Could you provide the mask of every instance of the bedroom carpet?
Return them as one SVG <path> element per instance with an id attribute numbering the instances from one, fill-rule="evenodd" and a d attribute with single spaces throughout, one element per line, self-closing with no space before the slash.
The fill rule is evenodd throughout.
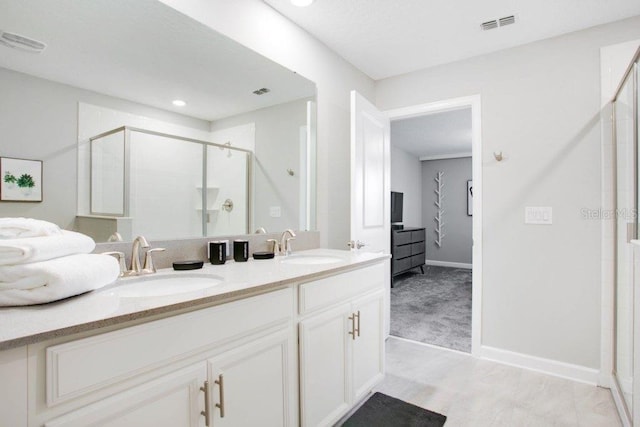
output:
<path id="1" fill-rule="evenodd" d="M 425 266 L 425 273 L 411 272 L 394 277 L 394 286 L 391 290 L 391 320 L 390 329 L 391 335 L 438 346 L 471 353 L 471 270 L 445 267 Z"/>

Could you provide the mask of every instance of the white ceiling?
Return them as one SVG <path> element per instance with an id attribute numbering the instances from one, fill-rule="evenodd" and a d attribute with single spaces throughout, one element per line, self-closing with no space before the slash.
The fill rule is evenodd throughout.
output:
<path id="1" fill-rule="evenodd" d="M 470 155 L 472 148 L 472 129 L 471 108 L 466 108 L 444 112 L 425 115 L 391 122 L 391 144 L 419 158 L 449 155 Z"/>
<path id="2" fill-rule="evenodd" d="M 377 80 L 504 49 L 614 21 L 640 14 L 640 1 L 636 0 L 429 0 L 317 0 L 309 7 L 301 8 L 291 5 L 290 0 L 263 0 L 321 41 L 370 77 Z M 480 23 L 515 14 L 516 24 L 487 31 L 481 31 Z"/>
<path id="3" fill-rule="evenodd" d="M 0 45 L 0 67 L 6 68 L 78 87 L 207 120 L 212 120 L 314 95 L 316 87 L 312 82 L 265 58 L 155 0 L 0 0 L 0 29 L 30 37 L 49 44 L 42 54 L 27 53 Z M 272 90 L 267 95 L 257 96 L 251 92 L 264 86 Z M 183 99 L 189 104 L 182 108 L 171 105 L 173 99 Z"/>

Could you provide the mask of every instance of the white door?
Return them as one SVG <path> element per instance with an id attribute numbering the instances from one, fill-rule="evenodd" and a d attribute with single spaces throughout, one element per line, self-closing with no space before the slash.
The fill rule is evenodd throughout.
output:
<path id="1" fill-rule="evenodd" d="M 350 341 L 352 337 L 351 320 L 348 319 L 351 305 L 346 304 L 300 321 L 300 381 L 301 403 L 301 427 L 311 427 L 331 425 L 348 410 L 350 405 L 349 390 L 349 377 Z"/>
<path id="2" fill-rule="evenodd" d="M 374 252 L 390 253 L 390 120 L 371 103 L 356 91 L 351 91 L 351 219 L 350 244 L 353 249 Z M 385 335 L 389 334 L 390 300 L 390 263 L 388 260 L 385 264 L 385 278 L 387 282 L 385 300 Z"/>
<path id="3" fill-rule="evenodd" d="M 243 427 L 250 426 L 279 427 L 296 425 L 297 421 L 292 413 L 294 403 L 291 399 L 296 390 L 292 381 L 293 361 L 294 354 L 291 335 L 288 329 L 280 333 L 273 334 L 265 338 L 226 352 L 209 360 L 210 410 L 212 410 L 212 427 Z"/>
<path id="4" fill-rule="evenodd" d="M 206 375 L 206 364 L 202 362 L 160 377 L 147 383 L 64 415 L 54 420 L 45 423 L 45 427 L 82 427 L 98 425 L 106 427 L 205 427 L 205 417 L 200 413 L 204 411 L 204 394 L 201 389 L 205 383 Z"/>
<path id="5" fill-rule="evenodd" d="M 390 248 L 390 122 L 388 118 L 366 99 L 355 91 L 351 91 L 351 241 L 362 244 L 362 250 L 389 253 Z"/>
<path id="6" fill-rule="evenodd" d="M 353 343 L 353 353 L 352 364 L 354 401 L 358 401 L 371 391 L 373 387 L 383 379 L 384 373 L 384 340 L 385 336 L 383 331 L 384 313 L 384 293 L 380 291 L 354 301 L 353 310 L 357 315 L 357 335 Z"/>

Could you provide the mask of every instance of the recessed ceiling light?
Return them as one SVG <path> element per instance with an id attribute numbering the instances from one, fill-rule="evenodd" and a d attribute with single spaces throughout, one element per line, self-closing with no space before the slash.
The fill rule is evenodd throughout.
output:
<path id="1" fill-rule="evenodd" d="M 299 7 L 304 7 L 309 6 L 315 1 L 313 0 L 290 0 L 292 4 Z"/>
<path id="2" fill-rule="evenodd" d="M 177 100 L 173 100 L 172 102 L 174 106 L 182 107 L 186 106 L 186 102 L 185 101 L 176 99 Z"/>

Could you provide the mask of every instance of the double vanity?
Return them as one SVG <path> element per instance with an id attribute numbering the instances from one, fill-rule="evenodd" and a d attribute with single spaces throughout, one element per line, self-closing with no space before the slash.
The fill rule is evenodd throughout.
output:
<path id="1" fill-rule="evenodd" d="M 165 268 L 152 275 L 120 279 L 117 283 L 88 294 L 47 305 L 1 310 L 0 351 L 0 425 L 63 427 L 96 425 L 115 426 L 304 426 L 332 425 L 364 398 L 384 375 L 384 293 L 388 266 L 387 255 L 316 249 L 274 259 L 212 265 L 190 272 L 177 272 Z"/>

